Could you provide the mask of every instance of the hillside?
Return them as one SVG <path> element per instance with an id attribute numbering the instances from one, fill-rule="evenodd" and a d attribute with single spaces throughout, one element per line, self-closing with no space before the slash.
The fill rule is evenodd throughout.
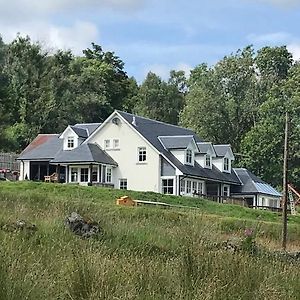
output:
<path id="1" fill-rule="evenodd" d="M 281 217 L 274 213 L 243 208 L 238 206 L 222 205 L 200 199 L 177 197 L 148 193 L 141 193 L 97 188 L 26 182 L 20 183 L 0 183 L 0 236 L 1 240 L 0 257 L 0 299 L 244 299 L 299 299 L 300 291 L 300 261 L 273 254 L 280 247 Z M 75 210 L 82 215 L 100 223 L 103 232 L 96 237 L 83 240 L 64 227 L 64 218 Z M 184 205 L 195 208 L 122 207 L 114 205 L 116 198 L 125 194 L 137 199 L 165 202 L 171 204 Z M 244 230 L 258 228 L 256 240 L 260 246 L 254 254 L 249 248 L 239 251 L 233 251 L 223 246 L 225 240 L 245 239 Z M 289 250 L 300 251 L 300 216 L 289 218 Z M 5 225 L 13 223 L 20 219 L 36 224 L 37 231 L 7 231 Z"/>

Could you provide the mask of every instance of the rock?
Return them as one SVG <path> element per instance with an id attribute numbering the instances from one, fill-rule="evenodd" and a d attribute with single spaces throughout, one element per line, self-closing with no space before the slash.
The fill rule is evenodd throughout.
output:
<path id="1" fill-rule="evenodd" d="M 19 231 L 24 231 L 34 233 L 37 229 L 36 225 L 24 220 L 17 220 L 16 222 L 4 224 L 1 228 L 6 231 L 14 232 Z"/>
<path id="2" fill-rule="evenodd" d="M 97 234 L 100 232 L 100 227 L 98 223 L 90 220 L 86 220 L 76 212 L 72 212 L 70 216 L 65 218 L 65 226 L 69 228 L 73 233 L 80 236 L 84 238 L 88 238 Z"/>

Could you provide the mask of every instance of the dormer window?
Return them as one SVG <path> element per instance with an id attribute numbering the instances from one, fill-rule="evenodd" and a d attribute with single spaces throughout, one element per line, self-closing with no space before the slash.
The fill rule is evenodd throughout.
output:
<path id="1" fill-rule="evenodd" d="M 205 157 L 205 167 L 211 168 L 211 156 L 208 154 L 206 154 Z"/>
<path id="2" fill-rule="evenodd" d="M 229 171 L 229 158 L 225 157 L 224 158 L 224 171 L 230 172 Z"/>
<path id="3" fill-rule="evenodd" d="M 69 136 L 67 139 L 67 148 L 69 149 L 73 149 L 74 147 L 74 137 L 73 136 Z"/>
<path id="4" fill-rule="evenodd" d="M 188 164 L 192 165 L 193 163 L 193 151 L 189 149 L 187 149 L 186 152 L 185 158 L 186 164 Z"/>

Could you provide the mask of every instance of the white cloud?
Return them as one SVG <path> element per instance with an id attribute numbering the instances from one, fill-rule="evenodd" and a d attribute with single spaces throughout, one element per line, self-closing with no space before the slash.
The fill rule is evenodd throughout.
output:
<path id="1" fill-rule="evenodd" d="M 177 65 L 159 64 L 153 64 L 145 67 L 144 70 L 144 76 L 142 77 L 146 77 L 146 76 L 150 71 L 161 77 L 163 80 L 167 80 L 169 77 L 171 69 L 172 70 L 180 71 L 178 70 L 185 71 L 186 77 L 189 77 L 192 67 L 189 65 L 185 63 L 178 63 Z"/>
<path id="2" fill-rule="evenodd" d="M 300 43 L 296 44 L 297 43 L 293 43 L 288 45 L 287 44 L 287 48 L 293 55 L 294 60 L 300 60 Z"/>
<path id="3" fill-rule="evenodd" d="M 90 46 L 91 42 L 96 41 L 99 37 L 99 33 L 97 27 L 93 23 L 87 22 L 77 21 L 70 26 L 59 26 L 51 25 L 46 22 L 36 21 L 38 22 L 29 22 L 20 26 L 10 27 L 12 26 L 1 26 L 2 30 L 3 38 L 5 42 L 10 42 L 16 37 L 16 33 L 19 32 L 22 36 L 29 35 L 33 41 L 38 41 L 43 44 L 44 48 L 59 49 L 70 49 L 76 54 L 82 54 L 82 50 Z"/>

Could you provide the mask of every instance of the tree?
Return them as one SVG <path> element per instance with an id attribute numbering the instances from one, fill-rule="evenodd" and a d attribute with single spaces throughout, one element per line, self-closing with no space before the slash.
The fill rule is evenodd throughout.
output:
<path id="1" fill-rule="evenodd" d="M 260 116 L 260 122 L 247 133 L 242 141 L 241 147 L 243 155 L 243 159 L 240 163 L 247 167 L 266 180 L 278 186 L 282 185 L 282 171 L 283 151 L 284 129 L 284 123 L 285 111 L 288 111 L 291 119 L 289 146 L 289 180 L 294 184 L 300 188 L 300 152 L 299 148 L 300 132 L 300 66 L 297 64 L 290 68 L 286 80 L 283 80 L 273 87 L 268 94 L 268 100 L 259 108 Z"/>
<path id="2" fill-rule="evenodd" d="M 183 107 L 184 100 L 183 95 L 178 88 L 178 82 L 170 80 L 168 83 L 164 81 L 158 76 L 150 71 L 145 80 L 140 87 L 138 93 L 136 97 L 136 104 L 134 108 L 134 112 L 142 116 L 173 124 L 178 124 L 179 114 Z"/>
<path id="3" fill-rule="evenodd" d="M 236 151 L 239 150 L 240 141 L 245 133 L 251 128 L 256 121 L 256 103 L 258 98 L 256 88 L 256 76 L 254 64 L 254 53 L 252 47 L 246 47 L 245 49 L 229 56 L 227 56 L 213 67 L 209 68 L 204 64 L 200 65 L 192 70 L 190 79 L 188 83 L 189 93 L 186 99 L 186 105 L 181 116 L 181 123 L 192 128 L 203 138 L 216 143 L 230 143 Z"/>

